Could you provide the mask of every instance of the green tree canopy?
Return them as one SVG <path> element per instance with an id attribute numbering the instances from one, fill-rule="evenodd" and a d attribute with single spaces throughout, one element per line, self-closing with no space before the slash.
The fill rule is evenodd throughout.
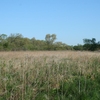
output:
<path id="1" fill-rule="evenodd" d="M 56 39 L 56 34 L 51 34 L 53 35 L 48 34 L 45 36 L 45 40 L 47 44 L 53 44 Z"/>
<path id="2" fill-rule="evenodd" d="M 95 51 L 97 48 L 97 46 L 96 39 L 94 38 L 90 39 L 83 39 L 84 45 L 83 46 L 85 50 Z"/>

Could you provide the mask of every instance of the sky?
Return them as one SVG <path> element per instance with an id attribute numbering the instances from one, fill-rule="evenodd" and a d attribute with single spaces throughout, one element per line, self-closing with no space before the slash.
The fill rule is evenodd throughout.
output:
<path id="1" fill-rule="evenodd" d="M 95 38 L 96 38 L 97 41 L 100 41 L 100 0 L 0 0 L 0 34 L 7 34 L 7 36 L 10 36 L 11 33 L 19 33 L 23 35 L 25 37 L 31 38 L 35 37 L 36 39 L 43 40 L 45 39 L 46 34 L 56 34 L 57 38 L 56 42 L 57 41 L 60 41 L 69 45 L 72 45 L 83 44 L 83 39 L 86 38 L 90 39 Z"/>

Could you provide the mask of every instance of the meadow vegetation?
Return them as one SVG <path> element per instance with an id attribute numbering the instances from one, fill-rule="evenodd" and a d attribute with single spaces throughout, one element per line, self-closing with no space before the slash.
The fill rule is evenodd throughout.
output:
<path id="1" fill-rule="evenodd" d="M 81 51 L 83 52 L 77 51 L 33 51 L 35 52 L 29 51 L 22 51 L 18 52 L 0 52 L 0 100 L 99 100 L 100 98 L 100 54 L 96 52 L 91 52 Z"/>

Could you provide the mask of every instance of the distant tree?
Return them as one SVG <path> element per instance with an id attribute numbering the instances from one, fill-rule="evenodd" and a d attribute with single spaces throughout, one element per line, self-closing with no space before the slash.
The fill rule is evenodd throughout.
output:
<path id="1" fill-rule="evenodd" d="M 53 44 L 56 39 L 56 35 L 55 34 L 49 35 L 51 34 L 47 34 L 45 37 L 45 40 L 47 44 L 47 49 L 49 50 L 53 48 L 54 47 Z"/>
<path id="2" fill-rule="evenodd" d="M 7 36 L 6 34 L 1 34 L 0 37 L 0 50 L 3 50 L 7 48 L 8 47 Z"/>
<path id="3" fill-rule="evenodd" d="M 94 38 L 92 38 L 91 42 L 92 44 L 96 44 L 96 39 Z"/>
<path id="4" fill-rule="evenodd" d="M 97 48 L 97 46 L 96 39 L 94 38 L 90 39 L 83 39 L 84 45 L 83 46 L 85 50 L 95 51 Z"/>
<path id="5" fill-rule="evenodd" d="M 90 39 L 83 39 L 84 44 L 96 44 L 96 39 L 94 38 Z"/>
<path id="6" fill-rule="evenodd" d="M 54 44 L 56 48 L 56 50 L 68 50 L 69 48 L 69 46 L 64 43 L 60 42 L 55 42 Z"/>
<path id="7" fill-rule="evenodd" d="M 23 38 L 22 34 L 18 33 L 14 34 L 11 34 L 7 39 L 7 40 L 9 44 L 9 49 L 12 50 L 22 50 L 24 44 L 23 39 Z"/>
<path id="8" fill-rule="evenodd" d="M 55 34 L 49 35 L 51 34 L 47 34 L 45 37 L 45 40 L 47 44 L 53 44 L 56 39 L 56 35 Z"/>
<path id="9" fill-rule="evenodd" d="M 79 44 L 72 47 L 74 48 L 72 49 L 77 50 L 81 50 L 82 52 L 83 48 L 83 45 Z"/>
<path id="10" fill-rule="evenodd" d="M 100 51 L 100 41 L 98 41 L 97 44 L 97 50 Z"/>
<path id="11" fill-rule="evenodd" d="M 0 42 L 4 41 L 5 39 L 6 41 L 7 35 L 5 34 L 1 34 L 0 37 Z"/>

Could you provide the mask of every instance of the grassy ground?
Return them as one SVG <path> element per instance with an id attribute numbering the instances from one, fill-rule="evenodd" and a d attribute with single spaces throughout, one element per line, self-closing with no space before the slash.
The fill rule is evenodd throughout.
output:
<path id="1" fill-rule="evenodd" d="M 24 52 L 20 51 L 22 52 L 0 52 L 0 100 L 99 100 L 100 98 L 100 54 L 95 52 L 84 52 L 76 51 L 78 52 L 70 51 L 41 51 L 27 52 L 29 51 Z"/>

